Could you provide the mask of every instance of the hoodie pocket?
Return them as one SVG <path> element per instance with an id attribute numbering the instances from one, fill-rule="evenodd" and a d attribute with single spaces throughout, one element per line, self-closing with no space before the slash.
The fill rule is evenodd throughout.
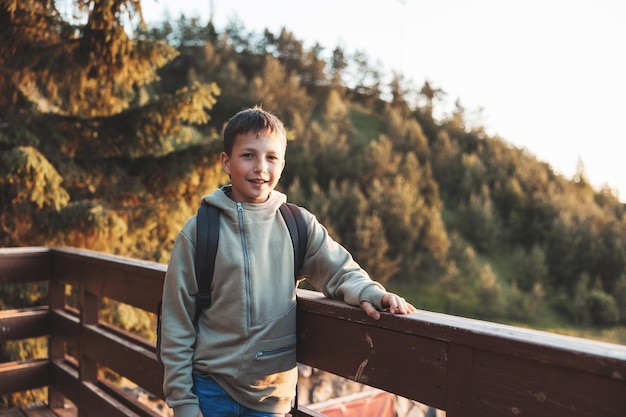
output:
<path id="1" fill-rule="evenodd" d="M 296 338 L 294 334 L 286 337 L 259 342 L 250 352 L 245 365 L 246 367 L 244 371 L 249 375 L 249 380 L 251 385 L 258 388 L 264 388 L 275 387 L 289 382 L 294 377 L 290 374 L 296 367 Z"/>

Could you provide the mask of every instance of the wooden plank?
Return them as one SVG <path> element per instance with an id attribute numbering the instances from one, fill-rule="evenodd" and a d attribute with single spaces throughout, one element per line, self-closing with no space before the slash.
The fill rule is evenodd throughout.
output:
<path id="1" fill-rule="evenodd" d="M 50 324 L 49 309 L 45 306 L 37 307 L 24 309 L 6 310 L 0 311 L 0 342 L 46 336 L 50 333 Z"/>
<path id="2" fill-rule="evenodd" d="M 62 407 L 51 407 L 56 416 L 61 417 L 77 417 L 78 415 L 78 411 L 75 406 L 74 406 L 70 404 L 66 404 Z"/>
<path id="3" fill-rule="evenodd" d="M 0 394 L 5 394 L 48 386 L 51 381 L 51 368 L 48 359 L 33 359 L 21 362 L 9 362 L 0 364 Z"/>
<path id="4" fill-rule="evenodd" d="M 105 410 L 115 407 L 129 413 L 125 415 L 153 416 L 152 411 L 148 408 L 139 403 L 132 403 L 133 399 L 130 396 L 106 381 L 88 382 L 81 384 L 78 380 L 78 372 L 75 365 L 67 362 L 54 364 L 54 383 L 59 390 L 71 401 L 75 404 L 82 404 L 81 413 L 83 412 L 84 405 L 87 401 L 91 409 L 93 404 L 99 404 Z M 65 408 L 61 410 L 54 409 L 60 415 L 67 417 L 72 417 L 75 413 L 75 409 L 69 409 Z M 86 412 L 94 413 L 99 409 L 94 405 L 93 410 Z M 90 414 L 109 416 L 103 412 L 103 414 Z"/>
<path id="5" fill-rule="evenodd" d="M 0 417 L 24 417 L 26 416 L 22 413 L 20 409 L 16 408 L 15 409 L 1 410 L 0 411 Z"/>
<path id="6" fill-rule="evenodd" d="M 575 369 L 582 372 L 589 372 L 612 378 L 615 374 L 626 378 L 626 346 L 528 329 L 420 310 L 409 317 L 413 322 L 410 332 L 427 335 L 429 337 L 482 350 L 497 352 L 510 356 Z"/>
<path id="7" fill-rule="evenodd" d="M 626 417 L 626 380 L 604 378 L 600 376 L 537 362 L 519 359 L 484 351 L 476 351 L 475 363 L 470 386 L 475 403 L 472 407 L 477 411 L 471 415 L 492 416 L 513 415 L 545 417 L 588 417 L 592 416 L 615 417 Z"/>
<path id="8" fill-rule="evenodd" d="M 90 275 L 89 284 L 89 290 L 97 291 L 102 296 L 108 297 L 114 300 L 131 305 L 149 312 L 156 313 L 156 309 L 162 295 L 163 281 L 164 275 L 143 274 L 135 272 L 126 271 L 113 275 L 108 273 L 106 269 L 100 268 L 93 270 L 89 270 Z"/>
<path id="9" fill-rule="evenodd" d="M 119 301 L 150 312 L 156 313 L 156 307 L 161 297 L 163 281 L 167 265 L 153 262 L 141 261 L 131 258 L 82 250 L 73 250 L 54 249 L 54 257 L 55 267 L 58 271 L 56 277 L 61 280 L 66 280 L 76 286 L 80 279 L 85 279 L 87 291 Z"/>
<path id="10" fill-rule="evenodd" d="M 58 417 L 51 409 L 44 405 L 40 405 L 40 406 L 24 408 L 22 410 L 23 414 L 27 417 Z"/>
<path id="11" fill-rule="evenodd" d="M 402 317 L 383 314 L 379 321 L 368 321 L 358 308 L 351 308 L 352 312 L 341 307 L 339 302 L 325 299 L 320 293 L 298 289 L 298 311 L 333 316 L 347 320 L 364 322 L 371 326 L 383 326 L 397 331 L 452 343 L 482 350 L 491 351 L 522 359 L 526 359 L 600 375 L 607 378 L 626 378 L 626 346 L 544 332 L 419 310 L 411 315 Z"/>
<path id="12" fill-rule="evenodd" d="M 23 283 L 41 281 L 49 279 L 51 271 L 51 252 L 49 248 L 37 247 L 31 248 L 0 248 L 0 285 L 15 283 Z"/>
<path id="13" fill-rule="evenodd" d="M 298 311 L 299 361 L 354 380 L 355 358 L 363 361 L 362 335 L 350 328 L 357 323 L 365 323 L 370 336 L 376 332 L 377 325 L 402 334 L 396 343 L 411 343 L 407 336 L 412 335 L 448 344 L 447 384 L 441 390 L 445 400 L 441 401 L 425 388 L 414 387 L 414 393 L 407 393 L 400 387 L 384 384 L 374 386 L 450 412 L 452 416 L 477 416 L 515 415 L 523 409 L 523 415 L 568 415 L 566 410 L 577 409 L 580 414 L 569 414 L 575 416 L 592 416 L 591 403 L 606 416 L 626 416 L 626 347 L 617 345 L 557 335 L 449 316 L 420 312 L 405 317 L 393 317 L 384 313 L 379 321 L 369 323 L 356 308 L 343 307 L 335 301 L 326 300 L 319 295 L 299 292 Z M 475 351 L 481 351 L 481 360 L 486 364 L 496 363 L 492 369 L 507 370 L 506 374 L 478 372 L 472 356 Z M 522 390 L 533 375 L 539 376 L 541 384 L 533 387 L 532 394 Z M 414 362 L 389 346 L 385 350 L 387 355 L 400 357 L 410 367 Z M 538 404 L 546 396 L 554 399 L 555 405 Z M 393 369 L 392 375 L 406 375 L 406 369 Z M 416 382 L 404 378 L 402 383 L 413 386 Z M 331 321 L 334 316 L 340 323 L 335 324 Z M 379 379 L 379 370 L 372 370 Z M 412 369 L 412 375 L 422 375 Z M 582 386 L 572 381 L 584 381 Z M 568 387 L 564 393 L 561 387 Z M 590 390 L 591 385 L 598 388 Z M 524 372 L 530 372 L 526 378 Z"/>
<path id="14" fill-rule="evenodd" d="M 158 364 L 154 350 L 149 350 L 96 326 L 89 326 L 85 328 L 83 338 L 83 354 L 101 365 L 113 370 L 127 378 L 159 398 L 163 398 L 162 386 L 163 376 L 162 366 Z"/>
<path id="15" fill-rule="evenodd" d="M 155 342 L 150 341 L 141 336 L 124 330 L 116 326 L 112 325 L 108 323 L 100 322 L 97 326 L 105 332 L 114 336 L 116 336 L 130 344 L 135 345 L 141 348 L 151 352 L 155 353 L 154 357 L 156 362 L 156 349 Z"/>
<path id="16" fill-rule="evenodd" d="M 86 382 L 80 385 L 79 400 L 77 406 L 80 411 L 81 417 L 144 417 L 143 415 L 137 414 L 120 403 L 95 384 L 90 382 Z"/>
<path id="17" fill-rule="evenodd" d="M 45 405 L 39 405 L 20 408 L 16 408 L 5 410 L 0 410 L 0 417 L 77 417 L 77 411 L 75 407 L 68 407 L 52 409 Z"/>
<path id="18" fill-rule="evenodd" d="M 354 314 L 362 320 L 373 320 L 363 317 L 366 313 L 345 305 L 334 305 L 338 309 L 350 309 L 350 312 L 337 310 L 333 317 L 304 311 L 298 313 L 298 329 L 307 329 L 299 333 L 298 344 L 298 361 L 343 377 L 439 408 L 445 407 L 445 397 L 447 348 L 444 342 L 402 333 L 388 328 L 346 320 L 345 317 Z"/>
<path id="19" fill-rule="evenodd" d="M 446 410 L 446 417 L 479 417 L 472 413 L 470 406 L 471 400 L 470 396 L 474 363 L 474 350 L 465 346 L 450 343 L 448 346 L 448 356 L 449 362 L 447 371 L 446 400 L 445 406 L 440 408 Z"/>
<path id="20" fill-rule="evenodd" d="M 152 409 L 146 405 L 138 401 L 136 397 L 111 383 L 110 382 L 101 380 L 98 386 L 126 407 L 139 415 L 150 417 L 159 417 L 163 414 Z"/>

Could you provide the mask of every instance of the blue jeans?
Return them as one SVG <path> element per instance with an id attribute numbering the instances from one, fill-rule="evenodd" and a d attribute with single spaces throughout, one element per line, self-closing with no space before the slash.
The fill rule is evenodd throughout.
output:
<path id="1" fill-rule="evenodd" d="M 193 374 L 193 392 L 198 396 L 200 408 L 203 417 L 283 417 L 285 414 L 275 414 L 256 411 L 243 406 L 239 404 L 208 375 L 199 375 Z"/>

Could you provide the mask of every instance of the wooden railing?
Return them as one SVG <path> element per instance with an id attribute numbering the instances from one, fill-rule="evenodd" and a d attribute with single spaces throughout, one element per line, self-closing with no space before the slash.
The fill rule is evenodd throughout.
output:
<path id="1" fill-rule="evenodd" d="M 298 289 L 298 362 L 444 410 L 449 417 L 529 416 L 555 417 L 626 416 L 626 346 L 593 341 L 423 311 L 406 316 L 383 315 L 378 322 L 369 318 L 359 309 L 324 298 L 318 293 Z M 29 309 L 0 311 L 0 342 L 48 336 L 48 357 L 0 364 L 0 395 L 48 386 L 48 408 L 59 409 L 70 399 L 81 416 L 154 416 L 158 414 L 100 375 L 99 370 L 106 368 L 126 378 L 157 397 L 162 398 L 162 370 L 155 357 L 154 344 L 99 320 L 99 307 L 102 296 L 154 313 L 161 294 L 165 265 L 81 250 L 56 248 L 0 249 L 0 285 L 47 282 L 49 287 L 48 305 Z M 66 286 L 71 286 L 78 299 L 77 306 L 68 305 Z M 302 407 L 300 414 L 312 416 L 317 414 Z"/>

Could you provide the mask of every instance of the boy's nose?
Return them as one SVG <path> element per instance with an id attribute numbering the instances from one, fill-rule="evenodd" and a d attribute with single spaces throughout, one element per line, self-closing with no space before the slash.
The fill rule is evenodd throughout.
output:
<path id="1" fill-rule="evenodd" d="M 255 170 L 258 172 L 265 172 L 267 167 L 267 165 L 265 161 L 263 160 L 258 160 L 256 164 L 255 165 Z"/>

